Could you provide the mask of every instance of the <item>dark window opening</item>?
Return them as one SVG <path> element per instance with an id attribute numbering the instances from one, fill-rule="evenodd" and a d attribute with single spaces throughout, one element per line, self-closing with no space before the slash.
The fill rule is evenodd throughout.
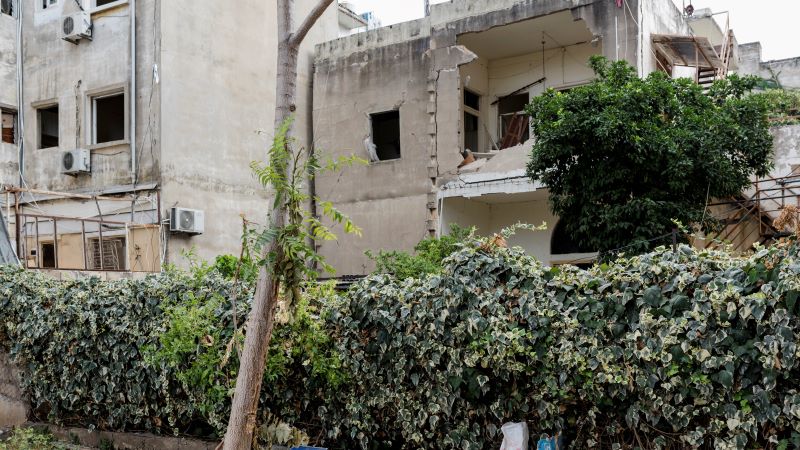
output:
<path id="1" fill-rule="evenodd" d="M 0 110 L 0 123 L 2 127 L 2 135 L 0 141 L 4 143 L 8 143 L 12 144 L 16 143 L 16 130 L 17 116 L 16 112 L 7 110 Z"/>
<path id="2" fill-rule="evenodd" d="M 566 222 L 564 220 L 560 220 L 554 229 L 551 241 L 551 254 L 556 255 L 588 253 L 595 253 L 596 250 L 589 248 L 575 240 L 571 233 L 568 231 Z"/>
<path id="3" fill-rule="evenodd" d="M 399 111 L 391 111 L 371 115 L 372 131 L 372 139 L 375 146 L 378 160 L 381 161 L 395 160 L 401 158 L 400 135 L 400 118 Z"/>
<path id="4" fill-rule="evenodd" d="M 14 0 L 0 0 L 0 13 L 12 16 L 14 15 Z"/>
<path id="5" fill-rule="evenodd" d="M 522 143 L 528 140 L 530 136 L 530 132 L 528 124 L 528 118 L 525 114 L 525 109 L 529 101 L 529 95 L 525 93 L 505 97 L 500 99 L 498 103 L 499 124 L 501 136 L 502 148 L 506 148 L 512 146 Z"/>
<path id="6" fill-rule="evenodd" d="M 94 128 L 95 138 L 93 143 L 97 144 L 117 141 L 121 141 L 125 139 L 125 98 L 123 93 L 114 95 L 94 98 Z"/>
<path id="7" fill-rule="evenodd" d="M 477 111 L 481 110 L 480 109 L 480 95 L 466 89 L 464 91 L 464 105 Z"/>
<path id="8" fill-rule="evenodd" d="M 100 238 L 91 238 L 89 241 L 89 270 L 115 270 L 120 271 L 126 269 L 126 254 L 125 239 L 116 237 L 107 238 L 103 237 L 102 254 L 101 257 Z"/>
<path id="9" fill-rule="evenodd" d="M 44 148 L 59 147 L 59 107 L 56 105 L 45 108 L 38 109 L 39 129 L 40 136 L 39 141 L 39 148 Z"/>
<path id="10" fill-rule="evenodd" d="M 40 268 L 56 268 L 55 253 L 55 243 L 41 243 Z"/>
<path id="11" fill-rule="evenodd" d="M 474 152 L 479 151 L 479 118 L 468 112 L 464 112 L 464 146 L 465 150 L 470 150 Z"/>
<path id="12" fill-rule="evenodd" d="M 104 5 L 116 2 L 117 0 L 96 0 L 96 7 L 104 6 Z"/>
<path id="13" fill-rule="evenodd" d="M 47 9 L 48 7 L 56 4 L 58 0 L 42 0 L 42 7 L 43 9 Z"/>

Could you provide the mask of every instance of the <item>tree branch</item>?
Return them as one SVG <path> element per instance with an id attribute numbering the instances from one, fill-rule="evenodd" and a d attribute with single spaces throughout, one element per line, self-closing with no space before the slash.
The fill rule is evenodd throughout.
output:
<path id="1" fill-rule="evenodd" d="M 299 47 L 312 27 L 333 2 L 333 0 L 320 0 L 318 4 L 311 11 L 297 30 L 289 38 L 289 43 L 290 47 Z"/>

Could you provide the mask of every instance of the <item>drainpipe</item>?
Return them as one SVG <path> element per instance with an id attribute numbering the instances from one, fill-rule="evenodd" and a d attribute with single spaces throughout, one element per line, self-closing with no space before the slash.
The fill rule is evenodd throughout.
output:
<path id="1" fill-rule="evenodd" d="M 130 48 L 131 62 L 129 108 L 130 106 L 130 130 L 131 166 L 131 177 L 134 188 L 138 181 L 137 168 L 137 140 L 136 125 L 137 121 L 136 108 L 137 103 L 136 50 L 136 0 L 129 0 L 130 30 L 131 39 L 130 40 Z"/>
<path id="2" fill-rule="evenodd" d="M 16 9 L 17 28 L 16 55 L 17 83 L 17 119 L 18 161 L 19 183 L 20 187 L 24 186 L 24 113 L 25 110 L 23 100 L 23 47 L 22 43 L 23 19 L 23 8 L 24 0 L 20 0 L 15 3 Z"/>

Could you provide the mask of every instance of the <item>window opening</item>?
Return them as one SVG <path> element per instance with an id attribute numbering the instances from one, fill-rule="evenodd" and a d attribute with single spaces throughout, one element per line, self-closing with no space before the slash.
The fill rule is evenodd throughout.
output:
<path id="1" fill-rule="evenodd" d="M 39 148 L 44 148 L 59 147 L 59 108 L 57 104 L 49 107 L 38 109 L 39 129 Z"/>
<path id="2" fill-rule="evenodd" d="M 528 140 L 530 136 L 529 119 L 525 112 L 525 108 L 529 102 L 529 95 L 525 93 L 508 96 L 500 99 L 498 103 L 498 124 L 501 134 L 501 149 L 508 148 L 522 143 Z"/>
<path id="3" fill-rule="evenodd" d="M 2 109 L 0 112 L 0 123 L 2 127 L 2 131 L 1 142 L 13 144 L 16 143 L 16 131 L 17 115 L 15 111 Z"/>
<path id="4" fill-rule="evenodd" d="M 104 237 L 102 241 L 102 265 L 101 260 L 100 238 L 89 238 L 89 270 L 115 270 L 120 271 L 125 269 L 126 249 L 125 237 Z"/>
<path id="5" fill-rule="evenodd" d="M 480 109 L 480 95 L 477 94 L 467 89 L 464 89 L 464 105 L 474 110 L 479 111 Z"/>
<path id="6" fill-rule="evenodd" d="M 395 160 L 401 158 L 400 131 L 400 119 L 399 110 L 381 113 L 371 114 L 372 134 L 372 141 L 375 147 L 378 160 L 381 161 Z"/>
<path id="7" fill-rule="evenodd" d="M 58 2 L 58 0 L 42 0 L 42 8 L 45 9 L 49 8 L 49 7 L 57 4 Z"/>
<path id="8" fill-rule="evenodd" d="M 0 0 L 0 13 L 12 16 L 14 15 L 14 0 Z"/>
<path id="9" fill-rule="evenodd" d="M 121 141 L 125 139 L 125 117 L 126 113 L 124 92 L 116 94 L 93 98 L 93 144 L 108 143 L 108 142 Z"/>
<path id="10" fill-rule="evenodd" d="M 119 1 L 120 0 L 95 0 L 95 7 L 99 7 Z"/>

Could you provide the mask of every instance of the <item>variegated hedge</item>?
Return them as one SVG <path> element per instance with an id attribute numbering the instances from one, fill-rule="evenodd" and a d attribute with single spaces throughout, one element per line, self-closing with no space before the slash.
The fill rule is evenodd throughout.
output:
<path id="1" fill-rule="evenodd" d="M 745 258 L 681 247 L 623 259 L 585 271 L 572 267 L 548 268 L 518 251 L 470 242 L 445 261 L 445 272 L 419 280 L 377 275 L 362 281 L 345 296 L 324 301 L 319 318 L 303 307 L 300 318 L 279 328 L 268 369 L 263 400 L 277 413 L 332 448 L 407 449 L 498 449 L 502 422 L 526 420 L 535 435 L 563 430 L 578 448 L 793 448 L 800 444 L 800 365 L 798 358 L 800 259 L 796 243 L 781 244 Z M 200 277 L 170 273 L 143 281 L 104 283 L 98 281 L 58 282 L 15 270 L 0 269 L 0 341 L 9 347 L 27 374 L 26 389 L 41 409 L 49 408 L 53 419 L 110 428 L 181 428 L 202 420 L 219 428 L 227 410 L 236 352 L 227 345 L 234 334 L 227 295 L 230 285 L 211 272 Z"/>

